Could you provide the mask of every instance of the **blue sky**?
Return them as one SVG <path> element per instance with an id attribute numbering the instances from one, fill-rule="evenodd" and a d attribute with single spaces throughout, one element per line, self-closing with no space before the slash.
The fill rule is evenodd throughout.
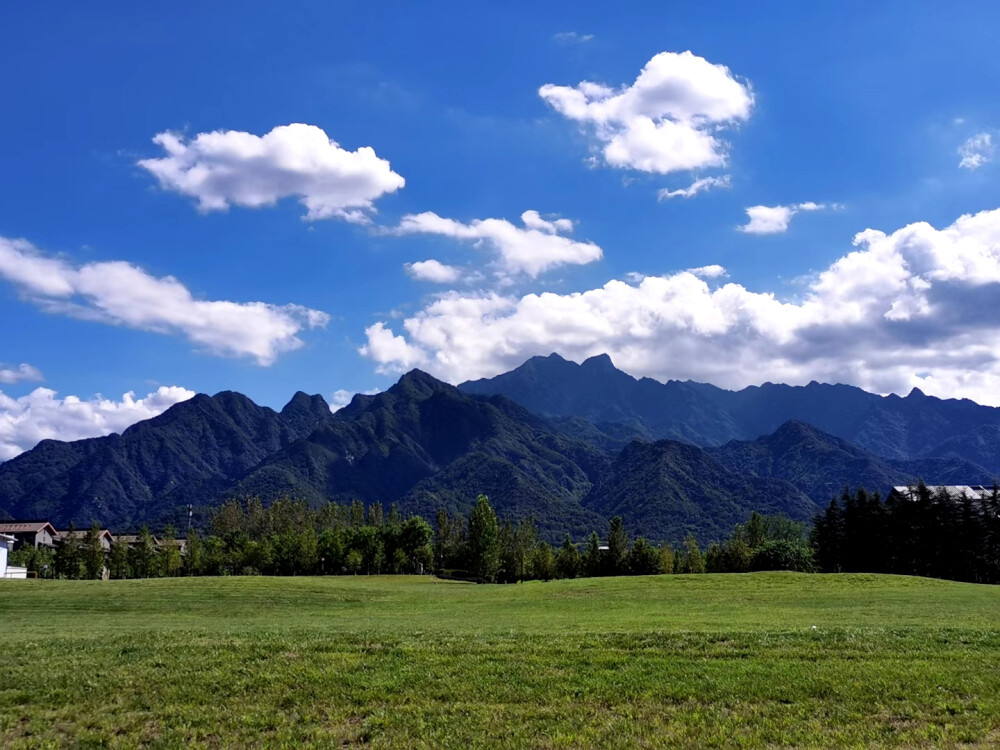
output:
<path id="1" fill-rule="evenodd" d="M 632 374 L 705 380 L 729 387 L 772 381 L 836 380 L 887 393 L 919 385 L 929 393 L 1000 403 L 996 313 L 1000 219 L 994 146 L 1000 121 L 995 33 L 1000 8 L 990 3 L 621 3 L 238 3 L 11 5 L 0 28 L 0 96 L 0 235 L 7 244 L 6 262 L 0 245 L 0 460 L 44 437 L 73 438 L 120 429 L 192 391 L 236 390 L 278 408 L 297 390 L 323 394 L 384 388 L 414 365 L 454 382 L 504 371 L 531 355 L 556 350 L 575 360 L 604 350 Z M 313 129 L 281 131 L 282 146 L 321 160 L 340 150 L 374 149 L 351 180 L 336 172 L 291 173 L 282 156 L 230 155 L 231 180 L 193 187 L 190 174 L 215 158 L 197 147 L 199 135 L 217 132 L 231 146 L 298 122 Z M 421 281 L 411 264 L 432 259 L 449 268 L 446 282 Z M 576 111 L 566 103 L 584 80 L 606 87 Z M 153 137 L 171 132 L 189 161 L 177 163 Z M 685 136 L 671 147 L 661 131 L 640 138 L 643 118 Z M 707 178 L 717 184 L 689 197 L 657 198 Z M 767 233 L 740 231 L 754 206 Z M 869 228 L 885 233 L 855 247 L 852 238 Z M 668 84 L 636 84 L 645 67 Z M 323 217 L 304 218 L 310 194 Z M 522 221 L 525 211 L 538 211 L 534 232 Z M 240 333 L 292 325 L 283 333 Z"/>

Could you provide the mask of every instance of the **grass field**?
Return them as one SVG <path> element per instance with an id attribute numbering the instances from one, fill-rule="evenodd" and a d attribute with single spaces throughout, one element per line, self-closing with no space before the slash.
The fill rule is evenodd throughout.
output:
<path id="1" fill-rule="evenodd" d="M 1000 746 L 1000 588 L 891 576 L 754 574 L 600 579 L 483 587 L 416 577 L 183 579 L 98 582 L 0 581 L 0 747 L 77 746 L 322 746 L 427 747 L 894 746 Z"/>

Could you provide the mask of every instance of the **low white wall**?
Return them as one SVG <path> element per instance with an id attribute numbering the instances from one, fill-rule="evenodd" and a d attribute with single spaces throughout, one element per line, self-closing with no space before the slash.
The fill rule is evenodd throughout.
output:
<path id="1" fill-rule="evenodd" d="M 5 541 L 0 540 L 0 578 L 4 578 L 6 575 L 7 569 L 8 549 Z"/>

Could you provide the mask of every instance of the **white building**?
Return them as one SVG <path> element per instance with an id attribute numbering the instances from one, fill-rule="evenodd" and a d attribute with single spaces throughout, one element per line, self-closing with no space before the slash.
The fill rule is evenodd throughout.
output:
<path id="1" fill-rule="evenodd" d="M 0 579 L 9 578 L 18 578 L 23 579 L 27 577 L 27 569 L 8 565 L 9 556 L 13 549 L 16 540 L 14 536 L 6 534 L 0 534 Z"/>

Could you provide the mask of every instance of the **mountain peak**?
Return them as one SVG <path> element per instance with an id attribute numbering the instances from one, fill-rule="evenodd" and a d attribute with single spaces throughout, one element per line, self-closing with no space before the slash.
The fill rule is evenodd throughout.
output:
<path id="1" fill-rule="evenodd" d="M 592 369 L 597 369 L 606 371 L 615 370 L 616 369 L 610 357 L 607 353 L 596 355 L 585 360 L 581 365 L 581 367 Z"/>
<path id="2" fill-rule="evenodd" d="M 926 394 L 922 390 L 917 387 L 913 387 L 909 393 L 906 398 L 911 399 L 922 399 L 927 398 Z"/>

